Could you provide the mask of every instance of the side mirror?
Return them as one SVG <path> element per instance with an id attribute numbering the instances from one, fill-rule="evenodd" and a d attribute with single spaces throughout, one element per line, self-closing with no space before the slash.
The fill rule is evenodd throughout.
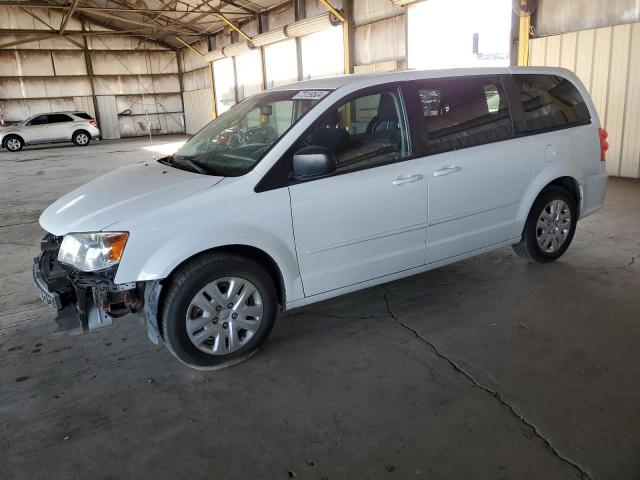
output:
<path id="1" fill-rule="evenodd" d="M 335 155 L 331 150 L 325 147 L 317 146 L 307 146 L 297 151 L 293 157 L 293 178 L 297 180 L 301 180 L 328 175 L 332 173 L 336 170 L 337 163 Z"/>

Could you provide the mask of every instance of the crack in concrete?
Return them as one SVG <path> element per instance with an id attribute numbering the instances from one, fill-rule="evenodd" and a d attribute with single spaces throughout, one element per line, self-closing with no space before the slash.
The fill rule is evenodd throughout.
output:
<path id="1" fill-rule="evenodd" d="M 288 313 L 286 317 L 306 316 L 304 315 L 314 316 L 318 316 L 331 318 L 338 319 L 355 320 L 362 319 L 379 319 L 386 318 L 386 316 L 372 315 L 338 315 L 329 313 L 319 312 L 304 312 L 300 312 Z"/>
<path id="2" fill-rule="evenodd" d="M 482 283 L 495 283 L 508 282 L 514 279 L 529 275 L 532 269 L 530 268 L 525 271 L 501 277 L 491 278 L 483 278 L 472 280 L 465 280 L 437 283 L 427 285 L 428 288 L 457 286 L 464 285 L 476 285 Z M 632 256 L 630 261 L 623 265 L 606 267 L 576 267 L 568 266 L 573 270 L 583 270 L 587 271 L 591 270 L 596 271 L 621 270 L 625 270 L 633 273 L 637 273 L 636 271 L 628 269 L 633 265 L 639 263 L 638 261 L 640 254 L 637 256 Z"/>
<path id="3" fill-rule="evenodd" d="M 506 400 L 501 393 L 481 384 L 472 374 L 467 371 L 455 361 L 440 351 L 437 345 L 424 336 L 416 329 L 411 327 L 401 320 L 392 308 L 389 296 L 392 292 L 389 288 L 381 284 L 381 288 L 386 292 L 384 296 L 389 316 L 403 328 L 413 333 L 415 337 L 430 347 L 437 356 L 449 363 L 452 368 L 466 378 L 477 388 L 489 394 L 493 397 L 514 416 L 519 420 L 538 438 L 542 441 L 547 448 L 556 458 L 569 465 L 578 471 L 582 478 L 593 480 L 593 477 L 587 469 L 579 463 L 563 455 L 543 434 L 534 423 L 530 421 L 523 415 L 518 412 L 515 407 Z"/>
<path id="4" fill-rule="evenodd" d="M 629 270 L 630 267 L 637 263 L 638 256 L 632 256 L 630 261 L 623 265 L 618 266 L 604 267 L 573 267 L 574 270 L 596 271 L 619 270 L 624 270 L 628 271 L 632 273 L 637 273 L 633 270 Z"/>

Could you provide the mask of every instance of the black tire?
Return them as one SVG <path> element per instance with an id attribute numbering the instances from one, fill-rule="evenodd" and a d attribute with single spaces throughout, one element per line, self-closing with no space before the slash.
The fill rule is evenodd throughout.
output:
<path id="1" fill-rule="evenodd" d="M 8 151 L 15 152 L 22 150 L 25 144 L 23 139 L 16 135 L 9 135 L 3 140 L 3 145 Z"/>
<path id="2" fill-rule="evenodd" d="M 83 130 L 78 130 L 73 133 L 72 138 L 73 143 L 78 146 L 88 146 L 91 141 L 91 136 L 87 131 Z"/>
<path id="3" fill-rule="evenodd" d="M 575 199 L 569 191 L 564 188 L 554 185 L 550 185 L 541 192 L 530 210 L 520 242 L 512 247 L 519 256 L 529 260 L 541 263 L 546 263 L 554 261 L 563 255 L 570 245 L 574 235 L 578 218 L 578 210 Z M 568 233 L 566 238 L 562 244 L 556 251 L 550 252 L 545 251 L 538 245 L 537 236 L 538 232 L 537 223 L 544 209 L 555 200 L 562 200 L 569 208 L 571 219 Z"/>
<path id="4" fill-rule="evenodd" d="M 267 338 L 274 324 L 278 310 L 278 296 L 273 282 L 266 270 L 253 260 L 237 255 L 217 253 L 204 255 L 195 259 L 179 269 L 171 278 L 162 303 L 162 328 L 167 348 L 179 361 L 192 368 L 204 370 L 213 370 L 223 368 L 240 362 L 250 357 Z M 257 288 L 262 301 L 263 313 L 259 326 L 253 336 L 235 351 L 225 354 L 206 353 L 193 344 L 187 332 L 187 315 L 191 301 L 201 289 L 211 282 L 227 277 L 238 277 L 250 282 Z"/>

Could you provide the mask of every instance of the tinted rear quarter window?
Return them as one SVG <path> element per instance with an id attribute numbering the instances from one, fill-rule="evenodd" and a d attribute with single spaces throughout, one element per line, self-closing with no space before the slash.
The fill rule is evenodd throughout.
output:
<path id="1" fill-rule="evenodd" d="M 587 124 L 591 121 L 590 114 L 583 98 L 575 86 L 568 80 L 559 76 L 549 75 L 517 74 L 513 75 L 519 94 L 523 110 L 522 119 L 516 123 L 516 129 L 518 133 L 533 133 L 563 128 L 576 125 Z"/>
<path id="2" fill-rule="evenodd" d="M 93 118 L 93 117 L 86 113 L 82 112 L 78 112 L 74 114 L 77 117 L 88 120 L 92 120 Z"/>
<path id="3" fill-rule="evenodd" d="M 69 122 L 73 121 L 73 119 L 67 115 L 63 114 L 52 114 L 47 116 L 48 118 L 48 123 L 56 123 Z"/>
<path id="4" fill-rule="evenodd" d="M 436 154 L 508 139 L 512 137 L 511 119 L 508 107 L 508 102 L 498 77 L 468 77 L 433 79 L 418 82 L 417 92 L 422 114 L 419 123 L 418 131 L 427 154 Z"/>

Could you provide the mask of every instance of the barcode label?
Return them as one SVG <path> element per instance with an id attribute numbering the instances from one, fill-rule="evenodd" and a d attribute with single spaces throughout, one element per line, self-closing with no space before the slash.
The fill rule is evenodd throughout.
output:
<path id="1" fill-rule="evenodd" d="M 296 95 L 292 97 L 295 100 L 320 100 L 329 93 L 329 91 L 317 90 L 302 90 L 304 91 L 299 91 Z"/>

